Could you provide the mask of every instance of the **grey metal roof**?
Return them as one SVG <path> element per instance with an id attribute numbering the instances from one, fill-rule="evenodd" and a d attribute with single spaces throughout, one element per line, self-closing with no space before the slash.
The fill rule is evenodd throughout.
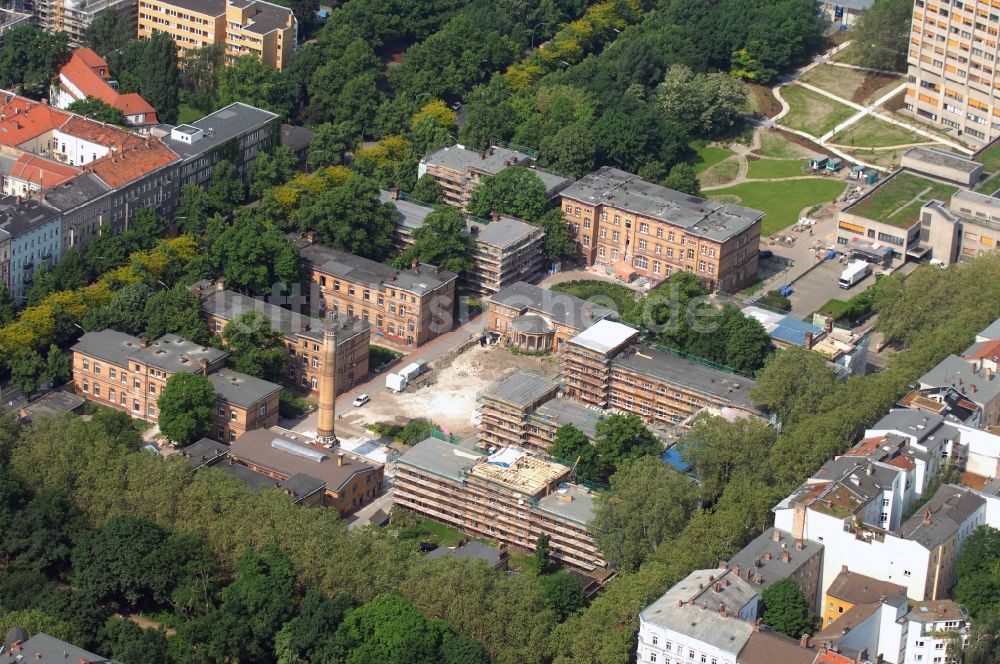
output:
<path id="1" fill-rule="evenodd" d="M 77 664 L 83 662 L 90 664 L 105 664 L 111 661 L 103 657 L 41 632 L 36 634 L 22 643 L 19 651 L 6 651 L 0 652 L 0 664 Z"/>
<path id="2" fill-rule="evenodd" d="M 200 468 L 206 465 L 211 465 L 225 457 L 229 449 L 228 445 L 206 438 L 202 438 L 180 450 L 180 454 L 186 457 L 190 466 L 194 469 Z"/>
<path id="3" fill-rule="evenodd" d="M 484 398 L 489 398 L 505 402 L 519 408 L 527 408 L 541 400 L 555 394 L 558 389 L 558 384 L 555 380 L 542 376 L 525 372 L 518 372 L 494 382 L 487 387 L 483 394 Z"/>
<path id="4" fill-rule="evenodd" d="M 743 648 L 753 631 L 752 623 L 732 617 L 733 609 L 738 610 L 752 600 L 757 593 L 750 585 L 724 570 L 713 569 L 695 571 L 669 589 L 666 593 L 641 612 L 641 618 L 648 623 L 670 629 L 694 640 L 710 644 L 726 652 L 735 655 Z M 730 585 L 720 593 L 715 593 L 710 578 L 715 579 L 723 575 L 730 580 Z M 720 603 L 725 605 L 730 615 L 724 616 L 717 609 Z M 712 590 L 710 597 L 702 597 L 706 589 Z M 683 600 L 683 606 L 677 606 Z"/>
<path id="5" fill-rule="evenodd" d="M 761 221 L 764 215 L 761 211 L 733 205 L 716 203 L 644 181 L 639 176 L 609 167 L 603 167 L 597 171 L 585 176 L 563 191 L 560 195 L 591 205 L 607 205 L 636 214 L 659 220 L 684 228 L 687 233 L 722 243 Z"/>
<path id="6" fill-rule="evenodd" d="M 600 413 L 585 407 L 574 401 L 562 398 L 555 398 L 547 401 L 536 409 L 533 418 L 555 423 L 559 427 L 570 424 L 581 430 L 588 438 L 596 439 L 596 425 L 602 418 Z"/>
<path id="7" fill-rule="evenodd" d="M 187 373 L 195 373 L 201 370 L 201 361 L 205 359 L 211 366 L 225 359 L 229 355 L 225 351 L 209 346 L 203 346 L 187 340 L 175 334 L 166 334 L 145 347 L 141 347 L 130 355 L 130 359 L 155 367 L 171 374 L 182 372 Z"/>
<path id="8" fill-rule="evenodd" d="M 572 184 L 572 180 L 563 176 L 559 175 L 535 168 L 530 168 L 531 172 L 535 174 L 542 182 L 545 186 L 546 190 L 546 196 L 551 197 L 562 192 L 567 187 Z"/>
<path id="9" fill-rule="evenodd" d="M 19 203 L 16 196 L 5 196 L 0 199 L 0 228 L 10 233 L 13 238 L 36 229 L 60 217 L 60 210 L 44 205 L 33 199 L 21 199 Z"/>
<path id="10" fill-rule="evenodd" d="M 921 387 L 941 387 L 950 385 L 963 392 L 964 397 L 980 406 L 984 406 L 1000 396 L 1000 376 L 994 375 L 992 379 L 987 378 L 986 371 L 982 368 L 977 372 L 973 371 L 974 363 L 954 355 L 949 355 L 935 367 L 923 375 L 919 380 Z"/>
<path id="11" fill-rule="evenodd" d="M 225 368 L 222 368 L 208 376 L 217 397 L 229 403 L 245 408 L 251 408 L 266 398 L 282 389 L 280 385 L 242 373 Z"/>
<path id="12" fill-rule="evenodd" d="M 767 529 L 728 561 L 729 569 L 739 568 L 741 575 L 745 575 L 747 570 L 751 571 L 750 581 L 760 587 L 764 588 L 779 580 L 792 577 L 801 567 L 809 562 L 823 550 L 823 544 L 810 540 L 802 540 L 801 549 L 797 548 L 796 540 L 790 533 L 772 527 Z M 783 560 L 783 552 L 788 552 L 789 557 L 788 563 Z"/>
<path id="13" fill-rule="evenodd" d="M 901 537 L 917 542 L 929 550 L 932 550 L 952 536 L 975 512 L 986 504 L 985 500 L 964 487 L 953 485 L 945 485 L 940 488 L 926 505 L 903 524 L 899 531 Z"/>
<path id="14" fill-rule="evenodd" d="M 1000 339 L 1000 317 L 976 335 L 978 340 L 986 341 L 991 340 Z"/>
<path id="15" fill-rule="evenodd" d="M 73 393 L 59 390 L 55 390 L 47 393 L 39 398 L 29 403 L 24 407 L 27 412 L 29 417 L 40 415 L 57 415 L 72 412 L 84 404 L 85 400 L 81 397 Z"/>
<path id="16" fill-rule="evenodd" d="M 381 203 L 392 203 L 395 207 L 397 212 L 396 221 L 397 226 L 401 226 L 408 229 L 413 230 L 422 226 L 427 216 L 434 211 L 433 207 L 421 204 L 417 202 L 408 200 L 400 199 L 393 200 L 391 192 L 384 190 L 380 190 L 379 194 Z"/>
<path id="17" fill-rule="evenodd" d="M 417 269 L 397 270 L 388 265 L 318 244 L 308 244 L 301 237 L 290 233 L 289 238 L 299 249 L 300 255 L 304 263 L 321 273 L 377 288 L 389 287 L 419 295 L 423 295 L 457 279 L 457 275 L 449 271 L 427 264 L 421 264 Z"/>
<path id="18" fill-rule="evenodd" d="M 526 154 L 500 147 L 494 146 L 482 152 L 470 150 L 458 144 L 453 146 L 444 147 L 426 156 L 422 161 L 425 165 L 450 169 L 463 173 L 473 169 L 491 175 L 495 175 L 512 165 L 520 165 L 530 161 L 530 157 Z"/>
<path id="19" fill-rule="evenodd" d="M 625 367 L 639 373 L 706 395 L 710 395 L 727 404 L 755 409 L 749 393 L 755 386 L 755 381 L 749 378 L 718 369 L 645 346 L 635 352 L 626 352 L 611 360 L 613 366 Z"/>
<path id="20" fill-rule="evenodd" d="M 530 311 L 542 314 L 551 320 L 581 330 L 605 318 L 617 319 L 618 315 L 614 310 L 593 304 L 563 292 L 547 290 L 525 282 L 517 282 L 490 297 L 490 302 L 517 309 L 522 313 Z"/>
<path id="21" fill-rule="evenodd" d="M 303 313 L 293 311 L 257 298 L 246 296 L 231 290 L 206 289 L 202 287 L 201 296 L 201 307 L 203 312 L 229 321 L 248 311 L 259 311 L 266 316 L 273 330 L 280 332 L 283 336 L 293 338 L 297 336 L 305 337 L 318 341 L 322 341 L 324 319 L 310 316 L 308 310 Z M 343 313 L 337 316 L 337 332 L 338 346 L 369 330 L 371 326 L 359 319 Z"/>
<path id="22" fill-rule="evenodd" d="M 162 140 L 172 150 L 185 159 L 200 155 L 232 139 L 265 125 L 279 117 L 273 113 L 237 101 L 190 124 L 204 131 L 204 136 L 192 144 L 185 143 L 171 139 L 169 133 Z"/>
<path id="23" fill-rule="evenodd" d="M 483 459 L 483 457 L 444 441 L 434 438 L 428 438 L 412 447 L 396 461 L 397 465 L 407 465 L 439 476 L 456 482 L 463 480 L 464 472 Z"/>
<path id="24" fill-rule="evenodd" d="M 326 485 L 324 481 L 304 473 L 298 473 L 279 483 L 279 488 L 287 492 L 295 503 L 300 502 L 306 498 L 324 489 Z"/>
<path id="25" fill-rule="evenodd" d="M 46 191 L 46 202 L 63 213 L 90 202 L 112 190 L 99 178 L 90 171 L 76 176 L 69 180 Z"/>
<path id="26" fill-rule="evenodd" d="M 475 224 L 480 229 L 474 238 L 477 243 L 486 244 L 502 250 L 527 238 L 539 231 L 539 227 L 511 217 L 503 216 L 498 220 L 485 224 Z"/>
<path id="27" fill-rule="evenodd" d="M 245 30 L 258 34 L 266 34 L 285 27 L 289 17 L 294 16 L 290 9 L 272 3 L 257 1 L 247 3 L 253 13 L 249 16 L 249 23 L 243 26 Z"/>
<path id="28" fill-rule="evenodd" d="M 594 496 L 587 488 L 572 484 L 570 484 L 538 500 L 538 510 L 552 514 L 563 520 L 571 521 L 580 525 L 585 526 L 590 522 L 594 514 Z"/>
<path id="29" fill-rule="evenodd" d="M 111 329 L 106 329 L 101 331 L 85 333 L 73 346 L 71 350 L 97 358 L 118 366 L 127 366 L 131 356 L 140 349 L 140 340 L 136 337 Z"/>

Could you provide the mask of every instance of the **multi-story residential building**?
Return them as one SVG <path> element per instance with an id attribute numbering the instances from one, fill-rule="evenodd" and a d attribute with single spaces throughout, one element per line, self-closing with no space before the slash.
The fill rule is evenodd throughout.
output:
<path id="1" fill-rule="evenodd" d="M 635 275 L 656 283 L 678 271 L 687 271 L 697 275 L 713 290 L 735 291 L 756 279 L 759 243 L 763 213 L 749 208 L 711 202 L 646 182 L 638 176 L 610 167 L 604 167 L 579 180 L 561 192 L 561 204 L 566 222 L 570 225 L 582 260 L 588 265 L 599 265 L 630 281 Z"/>
<path id="2" fill-rule="evenodd" d="M 147 39 L 155 32 L 164 32 L 172 37 L 182 54 L 214 44 L 224 44 L 226 54 L 231 58 L 247 55 L 254 55 L 269 67 L 280 70 L 287 66 L 297 47 L 298 24 L 293 12 L 286 7 L 260 0 L 140 0 L 138 15 L 138 37 Z"/>
<path id="3" fill-rule="evenodd" d="M 904 664 L 920 664 L 957 661 L 955 653 L 965 647 L 970 629 L 969 615 L 963 607 L 949 600 L 926 601 L 910 603 L 910 610 L 906 615 L 908 626 L 906 633 L 906 640 Z"/>
<path id="4" fill-rule="evenodd" d="M 9 234 L 9 280 L 7 284 L 10 296 L 17 301 L 23 300 L 33 282 L 33 274 L 42 265 L 53 266 L 61 257 L 61 218 L 59 211 L 31 199 L 23 199 L 19 196 L 5 196 L 0 199 L 0 230 Z"/>
<path id="5" fill-rule="evenodd" d="M 534 281 L 545 269 L 544 246 L 545 232 L 539 227 L 511 217 L 494 214 L 491 222 L 468 216 L 465 231 L 472 244 L 470 255 L 473 262 L 472 269 L 462 273 L 460 277 L 467 288 L 481 294 L 492 295 L 519 281 Z M 381 201 L 393 203 L 397 210 L 396 229 L 393 238 L 394 248 L 402 251 L 414 243 L 413 232 L 422 226 L 427 216 L 434 209 L 405 199 L 401 199 L 397 191 L 381 191 Z"/>
<path id="6" fill-rule="evenodd" d="M 904 659 L 906 619 L 909 603 L 904 595 L 880 596 L 871 602 L 857 605 L 813 635 L 815 642 L 821 644 L 838 657 L 821 657 L 816 661 L 831 664 L 841 664 L 846 656 L 848 662 L 875 664 L 882 662 L 889 664 L 900 664 Z"/>
<path id="7" fill-rule="evenodd" d="M 833 623 L 856 606 L 871 604 L 883 601 L 889 597 L 906 596 L 906 587 L 853 572 L 845 564 L 826 591 L 822 609 L 822 625 L 825 627 Z"/>
<path id="8" fill-rule="evenodd" d="M 452 329 L 457 274 L 432 265 L 418 264 L 407 270 L 398 270 L 384 264 L 314 243 L 311 236 L 289 235 L 290 240 L 297 246 L 311 282 L 318 284 L 324 310 L 357 318 L 374 326 L 376 335 L 392 343 L 410 346 L 420 345 Z"/>
<path id="9" fill-rule="evenodd" d="M 118 93 L 117 83 L 112 84 L 108 63 L 91 49 L 86 47 L 74 50 L 68 62 L 60 68 L 58 76 L 52 83 L 50 93 L 50 104 L 56 108 L 65 109 L 74 102 L 91 97 L 102 101 L 121 112 L 128 127 L 147 132 L 150 127 L 159 124 L 155 109 L 137 93 Z"/>
<path id="10" fill-rule="evenodd" d="M 323 320 L 224 289 L 224 281 L 211 285 L 201 281 L 192 288 L 200 296 L 202 312 L 212 333 L 220 335 L 226 324 L 242 314 L 251 311 L 258 311 L 265 315 L 273 330 L 280 332 L 289 355 L 288 376 L 285 384 L 295 389 L 313 394 L 318 393 L 322 362 Z M 337 321 L 336 388 L 338 394 L 349 390 L 366 379 L 369 372 L 369 348 L 371 325 L 342 314 Z"/>
<path id="11" fill-rule="evenodd" d="M 533 157 L 528 154 L 504 147 L 492 146 L 480 152 L 468 149 L 459 143 L 453 146 L 441 148 L 421 159 L 418 168 L 418 176 L 428 175 L 442 186 L 445 202 L 464 210 L 468 204 L 472 190 L 486 177 L 494 176 L 511 167 L 528 167 L 533 161 Z M 546 194 L 550 199 L 571 183 L 567 178 L 536 169 L 531 169 L 546 187 Z"/>
<path id="12" fill-rule="evenodd" d="M 1000 375 L 997 374 L 998 368 L 992 349 L 987 349 L 986 356 L 982 353 L 973 351 L 966 357 L 950 355 L 918 379 L 918 384 L 921 389 L 952 388 L 960 392 L 965 399 L 973 403 L 980 412 L 978 426 L 984 429 L 1000 424 Z"/>
<path id="13" fill-rule="evenodd" d="M 766 530 L 728 561 L 720 564 L 721 569 L 730 569 L 734 575 L 742 578 L 760 591 L 778 581 L 791 578 L 799 586 L 813 611 L 819 609 L 822 552 L 824 546 L 816 541 L 793 538 L 790 533 L 773 527 Z"/>
<path id="14" fill-rule="evenodd" d="M 737 664 L 774 664 L 778 661 L 782 664 L 816 664 L 819 654 L 823 652 L 823 648 L 817 648 L 806 634 L 799 640 L 793 639 L 780 633 L 759 626 L 752 633 L 739 653 L 737 659 Z M 858 664 L 853 659 L 850 664 Z"/>
<path id="15" fill-rule="evenodd" d="M 41 632 L 36 633 L 30 637 L 26 629 L 18 626 L 10 629 L 5 636 L 3 646 L 0 650 L 0 664 L 18 664 L 22 662 L 34 662 L 38 664 L 55 664 L 62 661 L 68 664 L 113 664 L 113 661 Z"/>
<path id="16" fill-rule="evenodd" d="M 1000 55 L 997 44 L 997 31 L 1000 26 L 1000 17 L 986 0 L 975 0 L 958 4 L 938 4 L 917 0 L 913 10 L 908 61 L 908 84 L 905 107 L 918 118 L 953 130 L 962 140 L 980 144 L 1000 135 L 1000 104 L 994 84 L 994 62 Z"/>
<path id="17" fill-rule="evenodd" d="M 2 47 L 4 36 L 10 31 L 17 27 L 32 23 L 34 19 L 33 14 L 16 11 L 12 9 L 0 9 L 0 47 Z"/>
<path id="18" fill-rule="evenodd" d="M 68 37 L 70 47 L 81 46 L 85 40 L 84 33 L 98 18 L 109 13 L 121 14 L 127 25 L 135 25 L 137 10 L 137 0 L 33 0 L 33 6 L 40 27 L 51 33 L 64 32 Z"/>
<path id="19" fill-rule="evenodd" d="M 704 409 L 734 416 L 746 416 L 760 414 L 748 395 L 755 384 L 753 380 L 694 360 L 637 343 L 639 334 L 634 328 L 609 320 L 603 320 L 571 339 L 562 350 L 561 371 L 566 396 L 602 410 L 608 409 L 635 414 L 648 423 L 666 427 L 683 423 Z"/>
<path id="20" fill-rule="evenodd" d="M 84 172 L 80 168 L 72 166 L 30 153 L 22 153 L 11 167 L 9 172 L 2 177 L 3 184 L 2 189 L 4 195 L 31 196 L 61 184 Z"/>
<path id="21" fill-rule="evenodd" d="M 576 568 L 591 570 L 607 566 L 586 526 L 593 516 L 593 495 L 585 487 L 565 483 L 571 468 L 532 456 L 514 447 L 508 447 L 488 456 L 431 437 L 414 446 L 397 460 L 395 504 L 459 529 L 475 537 L 483 537 L 526 550 L 533 551 L 540 535 L 550 536 L 550 552 L 553 557 Z"/>
<path id="22" fill-rule="evenodd" d="M 694 571 L 641 612 L 636 660 L 643 663 L 712 662 L 719 664 L 736 664 L 738 655 L 752 636 L 760 608 L 760 597 L 751 585 L 730 570 L 708 569 Z"/>
<path id="23" fill-rule="evenodd" d="M 109 329 L 98 332 L 87 332 L 73 347 L 73 379 L 77 392 L 82 396 L 140 419 L 157 422 L 159 414 L 158 399 L 171 376 L 180 373 L 201 373 L 208 376 L 216 392 L 216 402 L 213 407 L 213 430 L 209 433 L 227 441 L 254 427 L 269 427 L 277 423 L 280 386 L 223 367 L 227 353 L 217 349 L 198 345 L 170 333 L 153 342 Z"/>
<path id="24" fill-rule="evenodd" d="M 617 313 L 611 309 L 593 304 L 569 294 L 545 289 L 523 282 L 517 282 L 489 298 L 487 304 L 487 330 L 502 336 L 513 346 L 520 350 L 543 352 L 560 350 L 567 341 L 601 320 L 617 317 Z"/>
<path id="25" fill-rule="evenodd" d="M 10 278 L 10 257 L 11 233 L 0 228 L 0 283 L 9 288 Z"/>
<path id="26" fill-rule="evenodd" d="M 287 493 L 296 504 L 334 507 L 345 517 L 383 494 L 384 466 L 342 448 L 327 449 L 300 434 L 273 426 L 246 432 L 231 443 L 224 464 L 239 465 L 270 481 L 270 485 Z"/>

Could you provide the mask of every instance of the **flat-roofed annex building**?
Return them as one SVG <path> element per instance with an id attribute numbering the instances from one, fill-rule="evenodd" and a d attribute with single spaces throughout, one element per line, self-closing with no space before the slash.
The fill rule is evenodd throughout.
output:
<path id="1" fill-rule="evenodd" d="M 457 277 L 455 273 L 427 264 L 419 264 L 408 270 L 399 270 L 378 262 L 312 242 L 312 238 L 291 234 L 289 238 L 298 250 L 312 282 L 318 284 L 325 310 L 358 318 L 372 325 L 376 335 L 398 345 L 418 346 L 451 330 Z"/>
<path id="2" fill-rule="evenodd" d="M 755 384 L 753 380 L 697 361 L 638 343 L 638 331 L 620 323 L 604 319 L 568 342 L 561 354 L 561 372 L 566 396 L 602 410 L 611 410 L 636 414 L 647 423 L 665 427 L 682 424 L 694 415 L 707 408 L 729 417 L 744 417 L 760 414 L 748 395 Z"/>
<path id="3" fill-rule="evenodd" d="M 735 291 L 756 279 L 761 225 L 764 213 L 744 207 L 716 203 L 646 182 L 638 176 L 610 167 L 604 167 L 578 180 L 561 192 L 561 205 L 566 222 L 570 225 L 581 257 L 587 265 L 606 266 L 625 278 L 637 275 L 654 282 L 664 280 L 676 271 L 693 272 L 714 290 Z"/>
<path id="4" fill-rule="evenodd" d="M 551 556 L 585 571 L 607 566 L 586 526 L 593 516 L 593 494 L 584 487 L 566 483 L 571 468 L 532 456 L 514 447 L 505 448 L 489 456 L 430 437 L 414 446 L 397 460 L 395 504 L 459 529 L 470 535 L 494 540 L 529 551 L 534 550 L 539 536 L 549 535 Z"/>
<path id="5" fill-rule="evenodd" d="M 298 24 L 293 12 L 286 7 L 261 0 L 139 0 L 138 21 L 138 38 L 150 38 L 154 31 L 169 34 L 180 49 L 181 54 L 215 44 L 224 44 L 227 57 L 233 58 L 245 55 L 254 55 L 267 66 L 280 71 L 286 67 L 297 47 Z"/>

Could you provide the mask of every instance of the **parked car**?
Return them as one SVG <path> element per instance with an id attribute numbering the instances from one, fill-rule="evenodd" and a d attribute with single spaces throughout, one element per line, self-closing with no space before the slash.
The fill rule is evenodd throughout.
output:
<path id="1" fill-rule="evenodd" d="M 369 395 L 365 394 L 360 394 L 354 399 L 353 404 L 354 407 L 359 407 L 363 406 L 370 401 Z"/>

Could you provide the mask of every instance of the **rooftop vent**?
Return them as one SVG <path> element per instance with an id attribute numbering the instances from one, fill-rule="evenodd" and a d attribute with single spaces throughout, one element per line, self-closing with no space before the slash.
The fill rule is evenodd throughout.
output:
<path id="1" fill-rule="evenodd" d="M 271 441 L 272 448 L 304 458 L 313 461 L 320 464 L 328 456 L 323 452 L 316 449 L 300 445 L 281 438 L 276 438 Z"/>

